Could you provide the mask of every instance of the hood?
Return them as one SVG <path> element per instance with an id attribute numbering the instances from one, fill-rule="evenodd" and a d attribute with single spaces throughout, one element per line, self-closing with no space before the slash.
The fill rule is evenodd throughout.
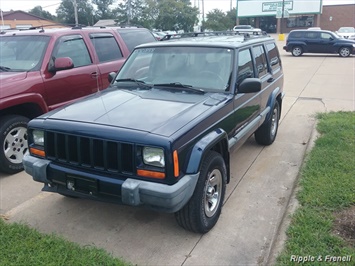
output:
<path id="1" fill-rule="evenodd" d="M 128 90 L 109 89 L 95 94 L 75 103 L 53 111 L 41 117 L 47 119 L 66 120 L 106 125 L 147 132 L 165 136 L 170 136 L 175 132 L 196 118 L 204 113 L 213 106 L 216 106 L 227 98 L 224 94 L 206 94 L 184 93 L 178 90 L 163 90 L 159 89 L 139 90 Z"/>
<path id="2" fill-rule="evenodd" d="M 0 86 L 7 85 L 5 84 L 16 82 L 25 79 L 27 76 L 27 72 L 0 72 Z"/>

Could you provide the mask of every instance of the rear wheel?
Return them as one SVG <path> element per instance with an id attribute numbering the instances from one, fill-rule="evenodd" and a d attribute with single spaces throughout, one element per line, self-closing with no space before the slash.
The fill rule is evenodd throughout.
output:
<path id="1" fill-rule="evenodd" d="M 1 145 L 0 156 L 0 171 L 10 174 L 14 174 L 23 170 L 23 166 L 22 161 L 24 155 L 28 149 L 27 136 L 27 124 L 29 119 L 25 117 L 17 115 L 10 115 L 0 118 L 0 141 Z"/>
<path id="2" fill-rule="evenodd" d="M 226 172 L 226 168 L 224 160 L 220 154 L 214 151 L 210 151 L 203 162 L 201 167 L 200 176 L 193 195 L 187 204 L 179 211 L 175 213 L 175 217 L 179 225 L 188 230 L 198 233 L 206 233 L 216 224 L 220 216 L 225 193 L 227 176 Z"/>
<path id="3" fill-rule="evenodd" d="M 296 57 L 301 56 L 303 52 L 303 51 L 302 47 L 298 46 L 294 46 L 292 49 L 292 55 Z"/>
<path id="4" fill-rule="evenodd" d="M 339 55 L 342 57 L 346 57 L 350 56 L 351 52 L 349 48 L 347 47 L 341 47 L 339 50 Z"/>
<path id="5" fill-rule="evenodd" d="M 280 113 L 280 109 L 278 101 L 276 101 L 272 110 L 271 116 L 270 117 L 268 121 L 258 128 L 254 135 L 255 135 L 255 139 L 258 144 L 265 145 L 269 145 L 273 143 L 276 137 L 278 129 L 279 119 Z"/>

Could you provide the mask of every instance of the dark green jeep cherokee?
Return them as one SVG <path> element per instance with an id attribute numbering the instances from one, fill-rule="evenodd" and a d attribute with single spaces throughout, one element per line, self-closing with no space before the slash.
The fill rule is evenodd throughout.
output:
<path id="1" fill-rule="evenodd" d="M 220 215 L 227 183 L 230 179 L 230 152 L 239 147 L 254 133 L 257 142 L 266 146 L 274 142 L 277 133 L 283 95 L 283 73 L 279 53 L 273 38 L 264 35 L 248 36 L 229 32 L 224 34 L 191 34 L 187 36 L 176 36 L 170 40 L 137 46 L 117 75 L 111 75 L 112 81 L 110 87 L 75 103 L 53 111 L 30 121 L 28 128 L 29 153 L 25 156 L 23 161 L 26 172 L 36 181 L 44 183 L 44 191 L 56 192 L 66 196 L 86 198 L 135 206 L 141 205 L 158 211 L 173 212 L 179 225 L 194 232 L 206 233 L 215 225 Z"/>

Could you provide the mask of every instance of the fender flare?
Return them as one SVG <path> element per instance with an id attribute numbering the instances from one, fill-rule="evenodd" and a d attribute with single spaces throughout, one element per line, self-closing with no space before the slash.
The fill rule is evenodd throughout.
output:
<path id="1" fill-rule="evenodd" d="M 229 158 L 228 135 L 222 128 L 218 128 L 203 137 L 196 143 L 192 149 L 190 157 L 187 165 L 186 174 L 195 174 L 199 172 L 202 163 L 204 158 L 209 150 L 214 146 L 221 141 L 225 140 L 225 145 L 226 149 L 225 154 L 222 154 L 222 156 L 225 160 L 228 159 L 225 163 L 227 168 L 227 183 L 229 179 Z"/>
<path id="2" fill-rule="evenodd" d="M 301 46 L 304 51 L 307 51 L 307 44 L 304 42 L 292 42 L 292 44 L 290 44 L 291 48 L 291 51 L 293 47 L 296 46 Z"/>
<path id="3" fill-rule="evenodd" d="M 24 93 L 26 94 L 16 95 L 2 99 L 0 103 L 0 110 L 6 109 L 12 107 L 18 106 L 18 105 L 31 103 L 36 105 L 41 109 L 42 113 L 45 113 L 49 111 L 48 107 L 45 102 L 45 101 L 42 96 L 42 95 L 35 93 Z"/>
<path id="4" fill-rule="evenodd" d="M 273 109 L 273 107 L 279 96 L 280 94 L 280 99 L 281 101 L 284 96 L 284 93 L 283 93 L 281 88 L 279 87 L 278 87 L 274 89 L 274 90 L 270 95 L 265 108 L 270 107 L 270 112 L 266 115 L 264 123 L 270 119 Z M 281 107 L 281 102 L 280 104 L 280 109 Z M 281 114 L 281 109 L 280 111 L 280 116 Z"/>

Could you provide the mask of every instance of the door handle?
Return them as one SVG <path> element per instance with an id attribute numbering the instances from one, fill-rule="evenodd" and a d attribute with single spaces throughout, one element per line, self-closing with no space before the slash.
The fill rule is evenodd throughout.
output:
<path id="1" fill-rule="evenodd" d="M 273 82 L 274 80 L 274 78 L 270 78 L 266 81 L 269 83 Z"/>
<path id="2" fill-rule="evenodd" d="M 91 77 L 96 79 L 98 76 L 99 76 L 97 72 L 92 72 L 91 75 Z"/>

